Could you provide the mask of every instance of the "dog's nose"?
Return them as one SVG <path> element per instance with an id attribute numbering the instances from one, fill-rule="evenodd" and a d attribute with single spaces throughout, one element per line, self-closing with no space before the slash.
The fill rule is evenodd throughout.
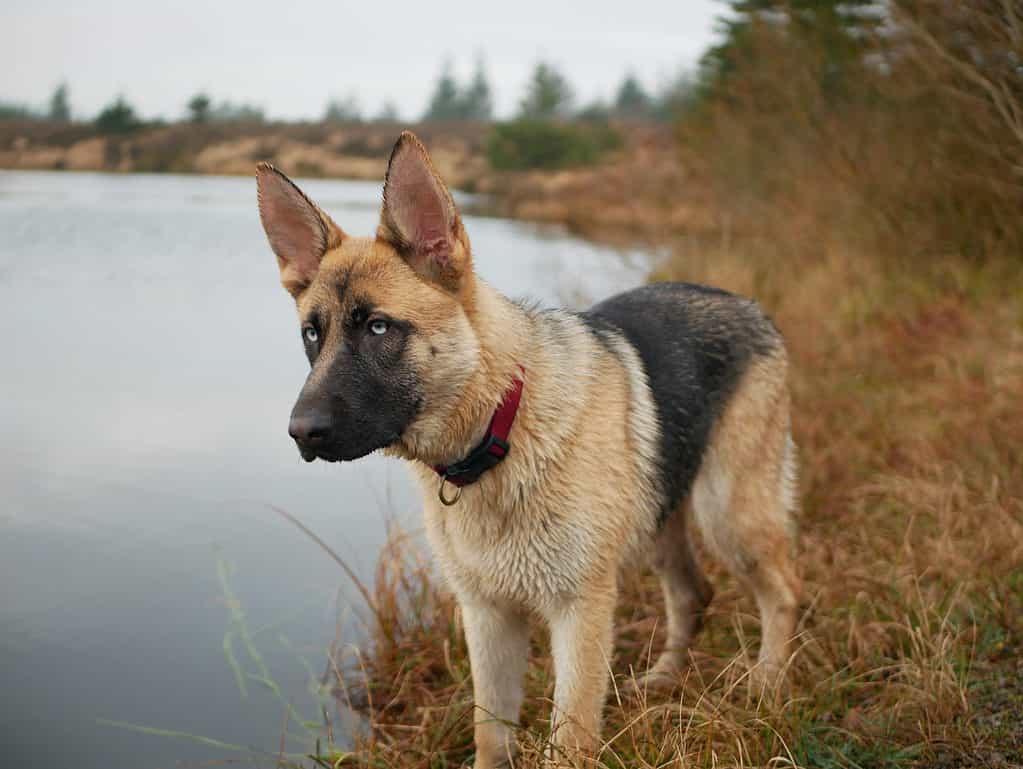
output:
<path id="1" fill-rule="evenodd" d="M 322 442 L 329 435 L 331 427 L 331 419 L 330 414 L 324 411 L 315 410 L 291 415 L 289 426 L 289 435 L 299 443 L 308 444 L 316 444 Z"/>

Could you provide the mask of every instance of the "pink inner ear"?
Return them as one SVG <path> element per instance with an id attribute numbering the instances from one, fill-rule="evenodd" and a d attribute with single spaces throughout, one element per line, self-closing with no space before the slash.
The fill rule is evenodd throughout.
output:
<path id="1" fill-rule="evenodd" d="M 290 182 L 275 171 L 261 172 L 258 178 L 259 210 L 266 234 L 273 250 L 281 262 L 282 282 L 309 283 L 317 272 L 320 260 L 327 247 L 324 225 L 316 211 L 307 199 Z"/>
<path id="2" fill-rule="evenodd" d="M 411 148 L 393 160 L 389 170 L 386 196 L 387 210 L 392 222 L 417 253 L 428 255 L 441 262 L 446 261 L 451 252 L 451 211 L 447 197 L 422 158 Z"/>

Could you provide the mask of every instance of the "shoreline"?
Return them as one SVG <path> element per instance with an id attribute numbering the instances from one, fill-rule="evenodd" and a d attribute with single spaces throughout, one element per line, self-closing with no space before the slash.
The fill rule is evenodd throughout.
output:
<path id="1" fill-rule="evenodd" d="M 573 235 L 613 247 L 658 248 L 678 237 L 719 230 L 719 217 L 686 188 L 686 174 L 673 135 L 662 126 L 642 124 L 620 126 L 625 145 L 594 164 L 563 169 L 504 172 L 494 171 L 487 162 L 485 147 L 490 125 L 461 122 L 457 124 L 420 124 L 412 127 L 428 146 L 438 171 L 453 189 L 480 196 L 482 202 L 465 209 L 481 215 L 562 226 Z M 0 122 L 0 170 L 80 172 L 123 174 L 145 173 L 208 176 L 251 176 L 258 162 L 267 160 L 294 178 L 382 181 L 391 144 L 404 126 L 393 124 L 334 125 L 330 124 L 178 124 L 145 128 L 129 134 L 100 136 L 88 125 L 13 122 Z"/>
<path id="2" fill-rule="evenodd" d="M 257 162 L 268 160 L 290 174 L 310 178 L 382 179 L 391 145 L 402 127 L 396 124 L 297 124 L 219 123 L 154 125 L 119 134 L 99 134 L 90 124 L 63 124 L 23 121 L 1 121 L 0 126 L 0 170 L 64 170 L 126 173 L 147 172 L 193 173 L 203 175 L 247 175 Z M 469 123 L 462 125 L 422 125 L 415 128 L 436 147 L 438 168 L 460 188 L 482 174 L 486 164 L 482 154 L 485 126 Z"/>

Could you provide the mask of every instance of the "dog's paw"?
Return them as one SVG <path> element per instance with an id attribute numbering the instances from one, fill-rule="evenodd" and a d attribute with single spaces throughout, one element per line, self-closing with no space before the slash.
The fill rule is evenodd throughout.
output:
<path id="1" fill-rule="evenodd" d="M 488 756 L 477 752 L 471 759 L 462 764 L 462 769 L 511 769 L 517 765 L 518 750 L 514 749 L 495 756 L 493 755 Z"/>
<path id="2" fill-rule="evenodd" d="M 750 671 L 749 679 L 751 691 L 759 699 L 767 701 L 776 701 L 784 691 L 787 681 L 785 667 L 760 660 Z"/>
<path id="3" fill-rule="evenodd" d="M 676 666 L 664 666 L 656 665 L 646 673 L 637 677 L 628 679 L 619 689 L 623 696 L 632 699 L 644 697 L 652 693 L 664 694 L 672 692 L 681 687 L 683 680 L 683 670 Z"/>

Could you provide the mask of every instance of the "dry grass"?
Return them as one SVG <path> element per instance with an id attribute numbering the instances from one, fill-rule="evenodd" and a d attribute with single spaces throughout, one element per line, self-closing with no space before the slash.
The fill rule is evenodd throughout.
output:
<path id="1" fill-rule="evenodd" d="M 861 256 L 828 252 L 777 268 L 765 263 L 761 248 L 731 244 L 727 250 L 700 248 L 698 257 L 683 243 L 663 276 L 699 279 L 761 297 L 785 332 L 795 360 L 796 435 L 802 451 L 803 479 L 800 556 L 806 599 L 787 689 L 776 702 L 753 699 L 745 678 L 759 635 L 754 607 L 726 574 L 708 563 L 718 591 L 682 691 L 673 697 L 652 694 L 638 702 L 613 697 L 607 709 L 606 746 L 596 765 L 608 767 L 741 766 L 864 767 L 918 765 L 1011 766 L 1023 760 L 1023 737 L 1010 709 L 1023 707 L 1019 692 L 998 681 L 1017 674 L 1014 657 L 1023 646 L 1023 413 L 1018 399 L 1023 389 L 1023 281 L 1017 268 L 935 264 L 892 275 Z M 396 533 L 380 558 L 373 593 L 376 615 L 361 655 L 351 650 L 339 660 L 346 686 L 340 695 L 366 716 L 368 726 L 345 761 L 365 766 L 418 767 L 458 766 L 471 756 L 471 682 L 457 607 L 440 587 L 416 539 Z M 661 641 L 659 591 L 651 576 L 626 575 L 613 670 L 619 682 L 645 669 Z M 536 633 L 521 737 L 528 766 L 543 749 L 553 674 L 542 633 Z"/>
<path id="2" fill-rule="evenodd" d="M 956 3 L 905 1 L 893 6 L 913 22 L 895 51 L 899 65 L 885 81 L 869 80 L 842 102 L 821 98 L 814 60 L 768 31 L 758 45 L 775 46 L 724 101 L 680 129 L 682 163 L 654 179 L 642 178 L 650 165 L 623 161 L 601 172 L 620 180 L 618 208 L 642 213 L 621 223 L 670 254 L 653 277 L 707 282 L 759 299 L 788 339 L 793 361 L 794 427 L 803 462 L 799 560 L 806 596 L 786 688 L 776 700 L 754 698 L 745 679 L 760 633 L 753 606 L 725 573 L 708 563 L 717 592 L 680 693 L 609 701 L 599 767 L 1023 767 L 1023 285 L 1019 117 L 1023 112 L 1017 78 L 990 63 L 1023 55 L 1015 4 L 971 0 L 971 39 L 964 49 Z M 380 558 L 365 646 L 339 657 L 339 696 L 367 718 L 351 752 L 319 759 L 364 767 L 457 767 L 471 757 L 471 680 L 457 609 L 413 539 L 397 533 Z M 613 671 L 618 683 L 645 669 L 661 643 L 661 596 L 651 575 L 625 574 Z M 542 632 L 535 634 L 520 735 L 524 766 L 535 765 L 544 748 L 553 674 Z M 581 185 L 564 182 L 558 189 L 565 220 L 599 232 L 594 199 Z M 676 220 L 668 196 L 681 197 L 700 215 Z M 686 180 L 685 189 L 669 189 L 670 178 Z"/>

